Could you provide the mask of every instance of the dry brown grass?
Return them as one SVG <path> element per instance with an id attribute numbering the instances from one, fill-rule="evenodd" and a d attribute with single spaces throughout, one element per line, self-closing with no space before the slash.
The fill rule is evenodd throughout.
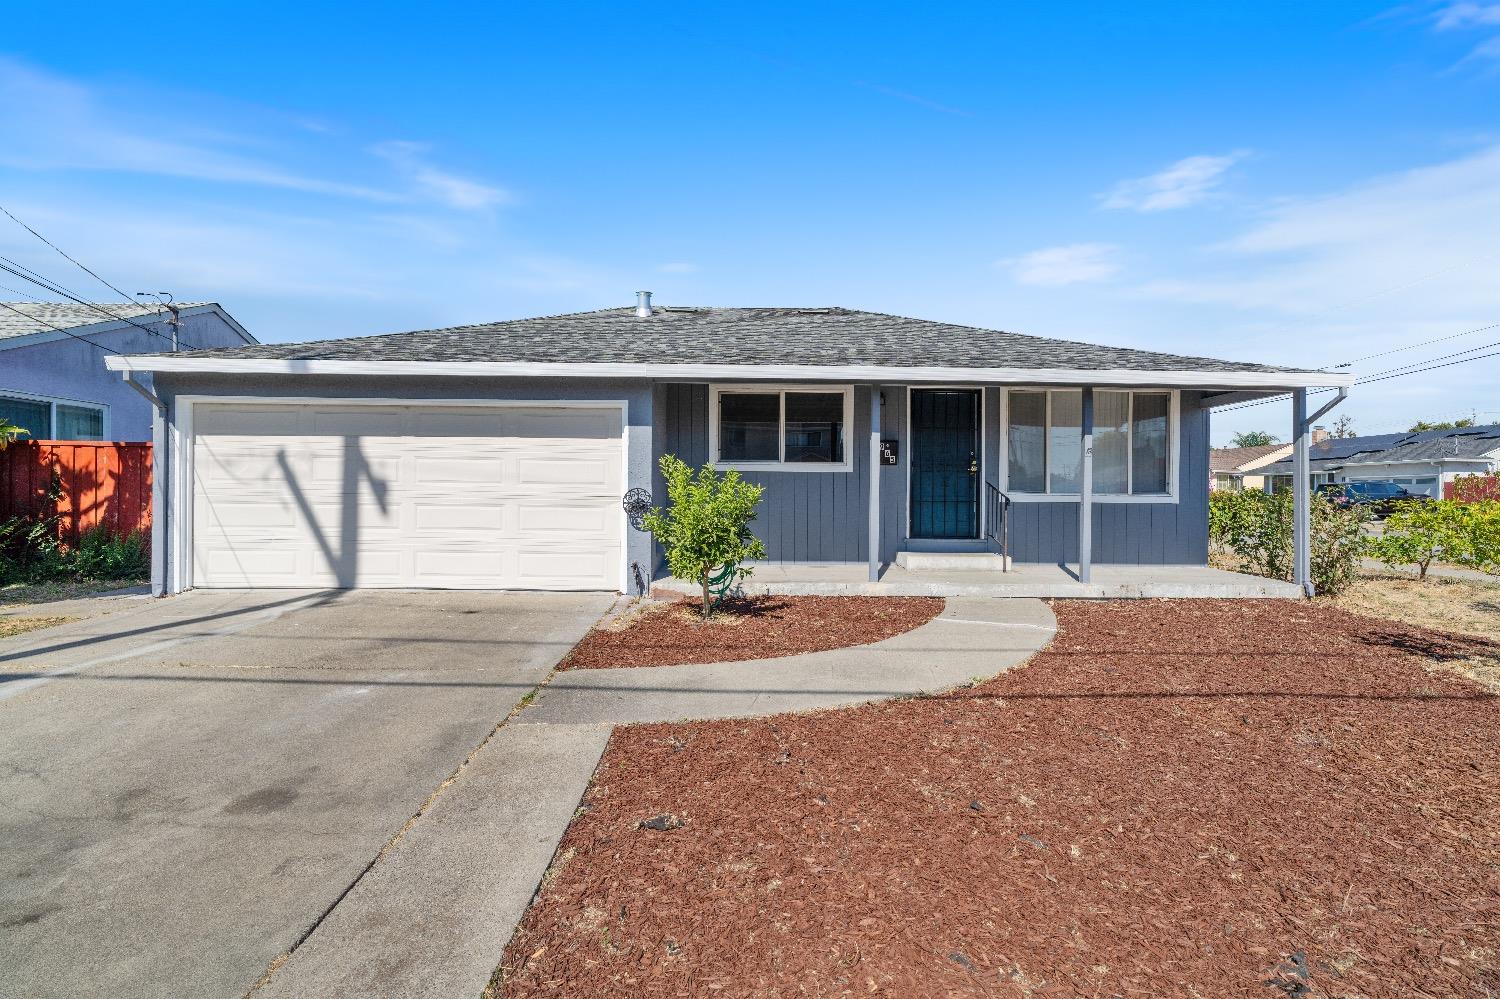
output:
<path id="1" fill-rule="evenodd" d="M 59 625 L 76 620 L 76 618 L 60 616 L 44 617 L 18 617 L 0 617 L 0 639 L 11 637 L 29 632 Z"/>
<path id="2" fill-rule="evenodd" d="M 1461 579 L 1433 577 L 1423 581 L 1393 575 L 1378 575 L 1361 579 L 1341 595 L 1316 598 L 1317 602 L 1326 603 L 1354 613 L 1442 631 L 1500 641 L 1500 585 Z M 1493 691 L 1500 692 L 1500 652 L 1441 663 L 1441 668 L 1455 670 Z"/>
<path id="3" fill-rule="evenodd" d="M 146 580 L 134 579 L 108 580 L 88 579 L 79 580 L 72 579 L 32 583 L 17 583 L 0 585 L 0 610 L 10 607 L 86 597 L 97 593 L 115 590 L 142 584 Z"/>

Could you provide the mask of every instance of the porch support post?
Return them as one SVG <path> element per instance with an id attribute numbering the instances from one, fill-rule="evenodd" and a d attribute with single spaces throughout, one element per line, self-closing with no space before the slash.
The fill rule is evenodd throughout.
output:
<path id="1" fill-rule="evenodd" d="M 1307 389 L 1299 388 L 1293 391 L 1294 464 L 1293 469 L 1293 542 L 1294 554 L 1293 581 L 1299 585 L 1307 596 L 1313 595 L 1310 567 L 1310 423 L 1307 416 Z"/>
<path id="2" fill-rule="evenodd" d="M 880 450 L 881 428 L 881 386 L 870 385 L 870 415 L 868 513 L 868 578 L 870 582 L 879 582 L 881 559 L 880 480 L 881 476 Z"/>
<path id="3" fill-rule="evenodd" d="M 1080 489 L 1079 556 L 1079 581 L 1088 584 L 1091 580 L 1092 546 L 1093 452 L 1094 422 L 1094 395 L 1092 387 L 1086 386 L 1082 388 L 1081 424 L 1082 464 Z"/>

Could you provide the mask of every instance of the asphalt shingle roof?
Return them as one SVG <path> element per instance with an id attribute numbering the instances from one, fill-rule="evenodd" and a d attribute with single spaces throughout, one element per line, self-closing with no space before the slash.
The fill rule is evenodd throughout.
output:
<path id="1" fill-rule="evenodd" d="M 1313 470 L 1343 467 L 1347 465 L 1376 462 L 1429 461 L 1457 458 L 1478 458 L 1500 450 L 1500 424 L 1435 431 L 1376 435 L 1341 439 L 1330 438 L 1311 447 L 1309 453 Z M 1261 473 L 1291 474 L 1292 460 L 1288 458 L 1256 470 Z"/>
<path id="2" fill-rule="evenodd" d="M 650 317 L 639 317 L 628 307 L 554 316 L 314 342 L 197 350 L 193 356 L 250 359 L 389 361 L 610 362 L 622 363 L 933 367 L 982 368 L 986 367 L 1108 369 L 1157 371 L 1286 372 L 1292 369 L 1059 340 L 842 308 L 656 308 Z"/>
<path id="3" fill-rule="evenodd" d="M 71 329 L 119 320 L 166 319 L 166 311 L 154 303 L 149 305 L 117 303 L 101 303 L 97 307 L 67 302 L 5 302 L 0 310 L 0 340 L 60 329 Z M 175 303 L 180 308 L 192 308 L 206 303 Z M 100 308 L 115 318 L 100 313 Z"/>
<path id="4" fill-rule="evenodd" d="M 1215 448 L 1210 450 L 1210 471 L 1215 472 L 1230 472 L 1239 470 L 1243 465 L 1277 451 L 1288 445 L 1282 444 L 1265 445 L 1245 447 Z"/>

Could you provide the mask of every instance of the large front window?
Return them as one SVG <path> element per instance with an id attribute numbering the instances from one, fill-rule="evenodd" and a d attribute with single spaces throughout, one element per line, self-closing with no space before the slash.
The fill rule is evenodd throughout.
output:
<path id="1" fill-rule="evenodd" d="M 714 462 L 731 467 L 793 466 L 810 469 L 848 469 L 846 437 L 852 406 L 852 388 L 723 387 L 712 390 Z"/>
<path id="2" fill-rule="evenodd" d="M 1171 392 L 1162 391 L 1095 390 L 1094 409 L 1093 490 L 1101 496 L 1165 496 L 1171 493 Z M 1075 389 L 1037 390 L 1010 390 L 1007 394 L 1007 491 L 1021 495 L 1078 495 L 1082 487 L 1082 391 Z"/>
<path id="3" fill-rule="evenodd" d="M 0 394 L 0 418 L 28 431 L 28 440 L 103 440 L 105 432 L 105 410 L 100 407 L 73 403 L 40 397 L 23 397 Z"/>

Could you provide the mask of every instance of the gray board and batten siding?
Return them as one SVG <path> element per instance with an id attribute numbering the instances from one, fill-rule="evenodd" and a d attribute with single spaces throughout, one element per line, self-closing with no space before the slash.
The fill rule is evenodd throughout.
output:
<path id="1" fill-rule="evenodd" d="M 742 477 L 767 488 L 753 531 L 765 543 L 772 562 L 867 562 L 870 388 L 856 385 L 852 428 L 847 438 L 852 467 L 848 473 L 744 470 Z M 1182 391 L 1177 501 L 1094 504 L 1093 514 L 1094 560 L 1101 564 L 1201 565 L 1207 562 L 1208 445 L 1209 411 L 1201 405 L 1201 392 Z M 1010 551 L 1017 562 L 1045 563 L 1076 562 L 1078 555 L 1078 502 L 1017 502 L 1011 506 Z M 696 468 L 709 460 L 709 387 L 705 384 L 670 383 L 657 386 L 655 460 L 670 452 Z M 907 393 L 904 386 L 883 386 L 881 439 L 898 441 L 898 465 L 881 467 L 881 560 L 889 562 L 907 545 Z M 1000 439 L 1000 391 L 988 390 L 984 402 L 984 477 L 993 484 L 1003 452 Z M 666 502 L 665 487 L 658 469 L 653 482 L 653 502 Z"/>

